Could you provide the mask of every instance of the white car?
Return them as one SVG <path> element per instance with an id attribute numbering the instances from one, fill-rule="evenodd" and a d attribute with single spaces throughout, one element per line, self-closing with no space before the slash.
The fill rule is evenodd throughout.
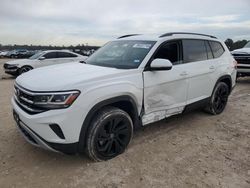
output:
<path id="1" fill-rule="evenodd" d="M 7 55 L 8 51 L 1 51 L 0 53 L 0 57 L 5 57 Z"/>
<path id="2" fill-rule="evenodd" d="M 3 65 L 5 72 L 5 73 L 10 74 L 16 76 L 29 71 L 35 68 L 37 68 L 45 66 L 53 65 L 75 61 L 84 61 L 87 57 L 88 56 L 83 56 L 69 51 L 67 50 L 50 50 L 46 51 L 43 51 L 39 52 L 27 59 L 22 59 L 10 61 L 6 63 Z"/>
<path id="3" fill-rule="evenodd" d="M 243 48 L 235 50 L 231 52 L 237 62 L 237 76 L 239 77 L 250 76 L 250 40 Z"/>
<path id="4" fill-rule="evenodd" d="M 191 33 L 169 33 L 159 36 L 129 35 L 121 37 L 106 44 L 86 60 L 86 64 L 76 63 L 41 68 L 24 74 L 17 78 L 15 84 L 15 92 L 12 102 L 14 118 L 20 131 L 29 143 L 49 150 L 67 153 L 86 152 L 90 158 L 97 161 L 108 160 L 122 153 L 131 141 L 134 129 L 141 127 L 168 117 L 188 111 L 194 108 L 201 108 L 214 115 L 222 113 L 227 103 L 228 96 L 235 85 L 236 75 L 236 65 L 234 59 L 223 42 L 212 36 Z"/>

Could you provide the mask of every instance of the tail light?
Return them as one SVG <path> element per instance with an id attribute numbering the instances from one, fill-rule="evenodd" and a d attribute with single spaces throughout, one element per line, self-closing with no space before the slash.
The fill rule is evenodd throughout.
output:
<path id="1" fill-rule="evenodd" d="M 234 60 L 233 63 L 233 68 L 237 69 L 237 64 L 238 64 L 236 60 Z"/>

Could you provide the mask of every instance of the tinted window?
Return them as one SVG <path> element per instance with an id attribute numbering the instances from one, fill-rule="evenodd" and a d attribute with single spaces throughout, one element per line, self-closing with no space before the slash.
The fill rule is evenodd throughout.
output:
<path id="1" fill-rule="evenodd" d="M 198 61 L 207 60 L 207 53 L 205 43 L 205 41 L 201 40 L 183 40 L 183 49 L 184 61 L 187 62 L 193 62 Z"/>
<path id="2" fill-rule="evenodd" d="M 55 52 L 49 52 L 44 55 L 42 56 L 45 57 L 47 59 L 57 58 L 57 53 Z"/>
<path id="3" fill-rule="evenodd" d="M 58 58 L 68 58 L 77 57 L 77 55 L 71 53 L 65 52 L 58 52 L 57 56 L 58 54 Z"/>
<path id="4" fill-rule="evenodd" d="M 179 64 L 181 63 L 180 54 L 180 47 L 179 42 L 169 42 L 167 43 L 162 45 L 155 55 L 154 58 L 154 59 L 158 58 L 171 60 L 169 61 L 173 64 Z"/>
<path id="5" fill-rule="evenodd" d="M 213 54 L 210 46 L 208 41 L 205 41 L 206 51 L 207 49 L 207 55 L 208 59 L 212 59 L 213 58 Z"/>
<path id="6" fill-rule="evenodd" d="M 224 49 L 220 43 L 215 41 L 209 41 L 210 45 L 211 46 L 214 57 L 214 58 L 218 58 L 219 57 L 223 54 L 225 50 Z"/>

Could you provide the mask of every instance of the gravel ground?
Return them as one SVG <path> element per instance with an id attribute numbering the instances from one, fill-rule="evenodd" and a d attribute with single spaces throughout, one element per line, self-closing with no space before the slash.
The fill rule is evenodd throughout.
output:
<path id="1" fill-rule="evenodd" d="M 148 126 L 135 133 L 134 138 L 126 152 L 115 159 L 106 162 L 94 163 L 85 157 L 79 156 L 71 156 L 50 152 L 34 147 L 29 144 L 19 135 L 12 117 L 12 111 L 10 103 L 14 78 L 3 74 L 2 64 L 7 61 L 2 59 L 0 62 L 0 76 L 4 79 L 0 79 L 0 188 L 11 187 L 96 187 L 130 187 L 181 187 L 185 188 L 190 187 L 201 187 L 250 188 L 250 78 L 240 79 L 229 100 L 228 105 L 223 114 L 216 116 L 212 116 L 202 112 L 198 111 L 175 117 Z"/>

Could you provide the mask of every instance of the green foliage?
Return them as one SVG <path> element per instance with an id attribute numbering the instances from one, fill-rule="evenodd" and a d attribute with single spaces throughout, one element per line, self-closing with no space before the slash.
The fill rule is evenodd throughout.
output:
<path id="1" fill-rule="evenodd" d="M 246 40 L 239 40 L 235 42 L 231 39 L 229 37 L 225 42 L 225 43 L 231 52 L 232 51 L 236 49 L 242 48 L 246 45 L 248 41 Z"/>

